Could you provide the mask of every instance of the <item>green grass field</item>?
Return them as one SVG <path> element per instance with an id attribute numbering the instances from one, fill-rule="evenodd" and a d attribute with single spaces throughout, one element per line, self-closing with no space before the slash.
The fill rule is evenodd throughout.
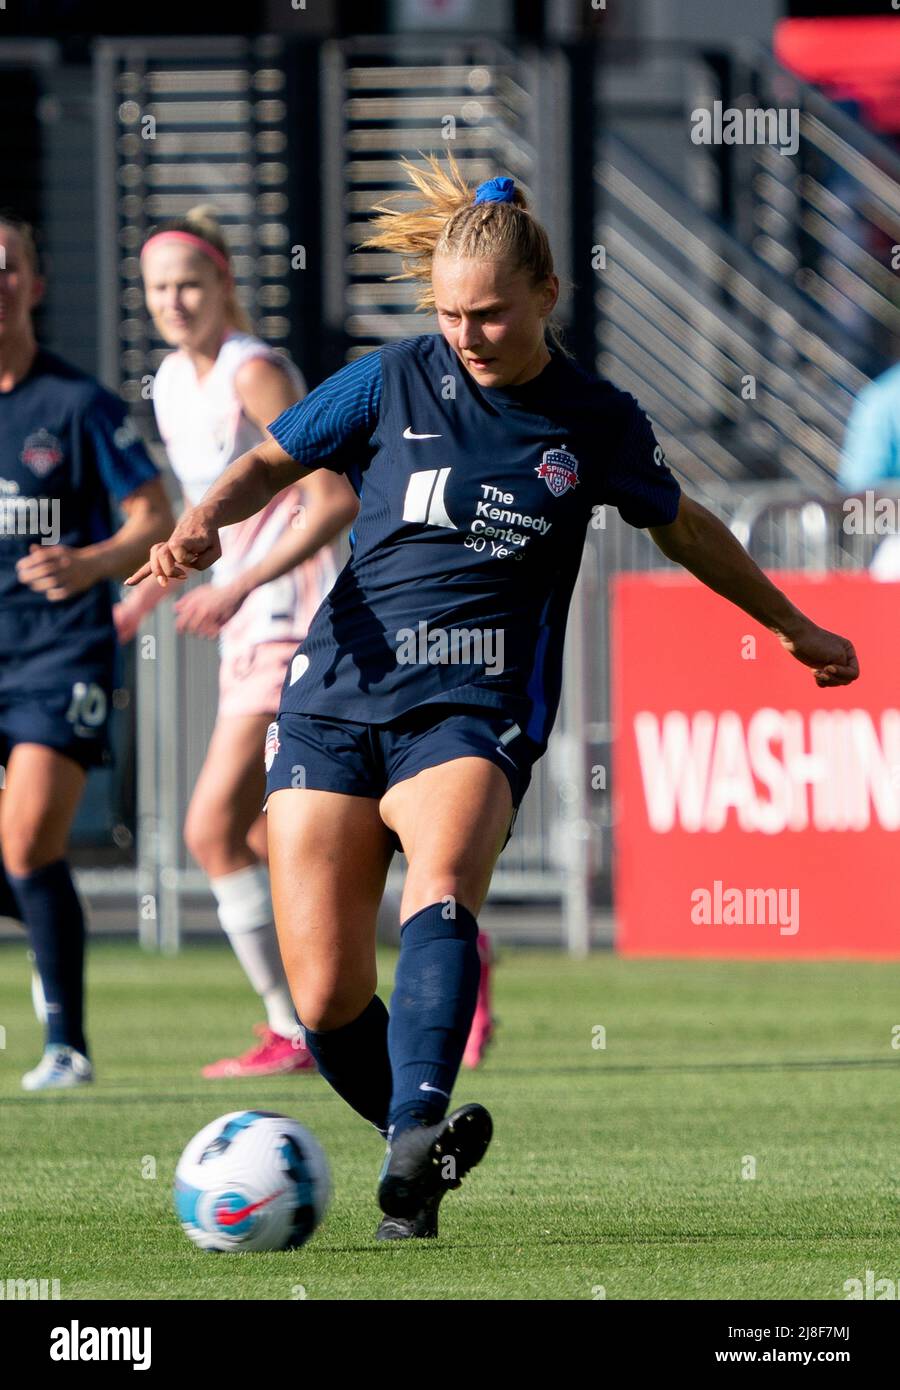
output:
<path id="1" fill-rule="evenodd" d="M 504 950 L 495 980 L 500 1037 L 480 1072 L 461 1074 L 454 1101 L 480 1100 L 494 1115 L 495 1139 L 483 1164 L 442 1204 L 439 1241 L 376 1245 L 375 1185 L 384 1147 L 376 1134 L 313 1075 L 268 1082 L 203 1082 L 200 1064 L 248 1045 L 259 1012 L 226 945 L 197 946 L 175 959 L 143 955 L 135 945 L 98 943 L 91 954 L 89 1022 L 98 1083 L 73 1094 L 26 1096 L 19 1077 L 39 1056 L 40 1033 L 31 1011 L 24 946 L 0 946 L 0 1021 L 7 1033 L 0 1059 L 0 1164 L 0 1278 L 58 1278 L 62 1299 L 593 1299 L 689 1299 L 842 1299 L 847 1278 L 900 1278 L 897 1190 L 900 1052 L 892 1048 L 892 1027 L 900 1022 L 900 963 L 626 962 L 601 953 L 580 964 L 550 952 Z M 324 1224 L 308 1246 L 293 1253 L 214 1257 L 195 1250 L 174 1219 L 170 1194 L 175 1164 L 188 1138 L 218 1114 L 249 1106 L 283 1111 L 299 1118 L 323 1143 L 331 1164 L 335 1194 Z M 395 956 L 381 959 L 381 992 L 388 997 Z M 606 1048 L 593 1047 L 596 1024 L 606 1029 Z"/>

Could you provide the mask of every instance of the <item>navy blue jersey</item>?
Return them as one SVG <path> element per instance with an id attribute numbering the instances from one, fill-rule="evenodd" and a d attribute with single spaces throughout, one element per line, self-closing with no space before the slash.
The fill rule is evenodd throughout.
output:
<path id="1" fill-rule="evenodd" d="M 38 349 L 30 371 L 10 392 L 0 393 L 0 700 L 55 691 L 78 677 L 111 668 L 116 648 L 112 611 L 112 585 L 106 581 L 66 600 L 52 602 L 18 580 L 15 565 L 36 542 L 79 548 L 109 538 L 115 529 L 110 497 L 118 502 L 158 474 L 122 401 L 93 379 L 51 353 Z"/>
<path id="2" fill-rule="evenodd" d="M 321 466 L 346 474 L 360 498 L 349 561 L 316 614 L 286 676 L 280 710 L 383 724 L 420 705 L 447 702 L 487 707 L 511 715 L 541 748 L 545 747 L 559 702 L 566 617 L 593 509 L 610 504 L 634 527 L 669 525 L 677 515 L 680 493 L 646 417 L 630 395 L 583 371 L 556 349 L 540 374 L 522 386 L 480 387 L 440 334 L 426 334 L 385 346 L 340 370 L 276 419 L 268 428 L 285 451 L 307 468 Z"/>

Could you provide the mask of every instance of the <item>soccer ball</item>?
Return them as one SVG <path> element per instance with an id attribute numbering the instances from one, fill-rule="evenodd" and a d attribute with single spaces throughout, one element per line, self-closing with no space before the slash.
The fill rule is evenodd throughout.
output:
<path id="1" fill-rule="evenodd" d="M 252 1110 L 227 1113 L 202 1129 L 187 1145 L 177 1165 L 174 1195 L 176 1213 L 191 1240 L 202 1249 L 222 1252 L 245 1251 L 273 1251 L 303 1246 L 324 1217 L 330 1194 L 328 1162 L 319 1144 L 305 1128 L 290 1117 L 270 1112 Z"/>

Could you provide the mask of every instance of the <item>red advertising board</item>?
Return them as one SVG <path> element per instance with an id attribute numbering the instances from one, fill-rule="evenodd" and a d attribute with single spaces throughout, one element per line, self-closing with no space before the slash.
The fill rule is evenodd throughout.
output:
<path id="1" fill-rule="evenodd" d="M 883 15 L 785 19 L 776 24 L 773 37 L 775 56 L 781 64 L 809 82 L 819 84 L 832 99 L 856 101 L 861 105 L 868 125 L 891 133 L 900 129 L 900 89 L 896 80 L 900 61 L 900 31 L 895 5 L 885 3 Z"/>
<path id="2" fill-rule="evenodd" d="M 859 657 L 861 677 L 849 686 L 820 690 L 811 671 L 796 661 L 770 632 L 687 574 L 623 575 L 614 581 L 612 646 L 614 875 L 617 949 L 626 955 L 820 957 L 900 957 L 900 587 L 900 583 L 875 582 L 867 574 L 813 576 L 778 573 L 771 578 L 813 622 L 851 639 Z"/>

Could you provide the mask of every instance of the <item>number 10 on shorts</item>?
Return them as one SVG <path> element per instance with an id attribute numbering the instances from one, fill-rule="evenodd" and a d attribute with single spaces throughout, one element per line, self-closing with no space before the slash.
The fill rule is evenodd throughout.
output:
<path id="1" fill-rule="evenodd" d="M 106 695 L 102 687 L 95 683 L 76 682 L 73 686 L 71 702 L 66 714 L 66 719 L 75 726 L 81 725 L 94 730 L 101 726 L 106 718 L 107 708 Z"/>

